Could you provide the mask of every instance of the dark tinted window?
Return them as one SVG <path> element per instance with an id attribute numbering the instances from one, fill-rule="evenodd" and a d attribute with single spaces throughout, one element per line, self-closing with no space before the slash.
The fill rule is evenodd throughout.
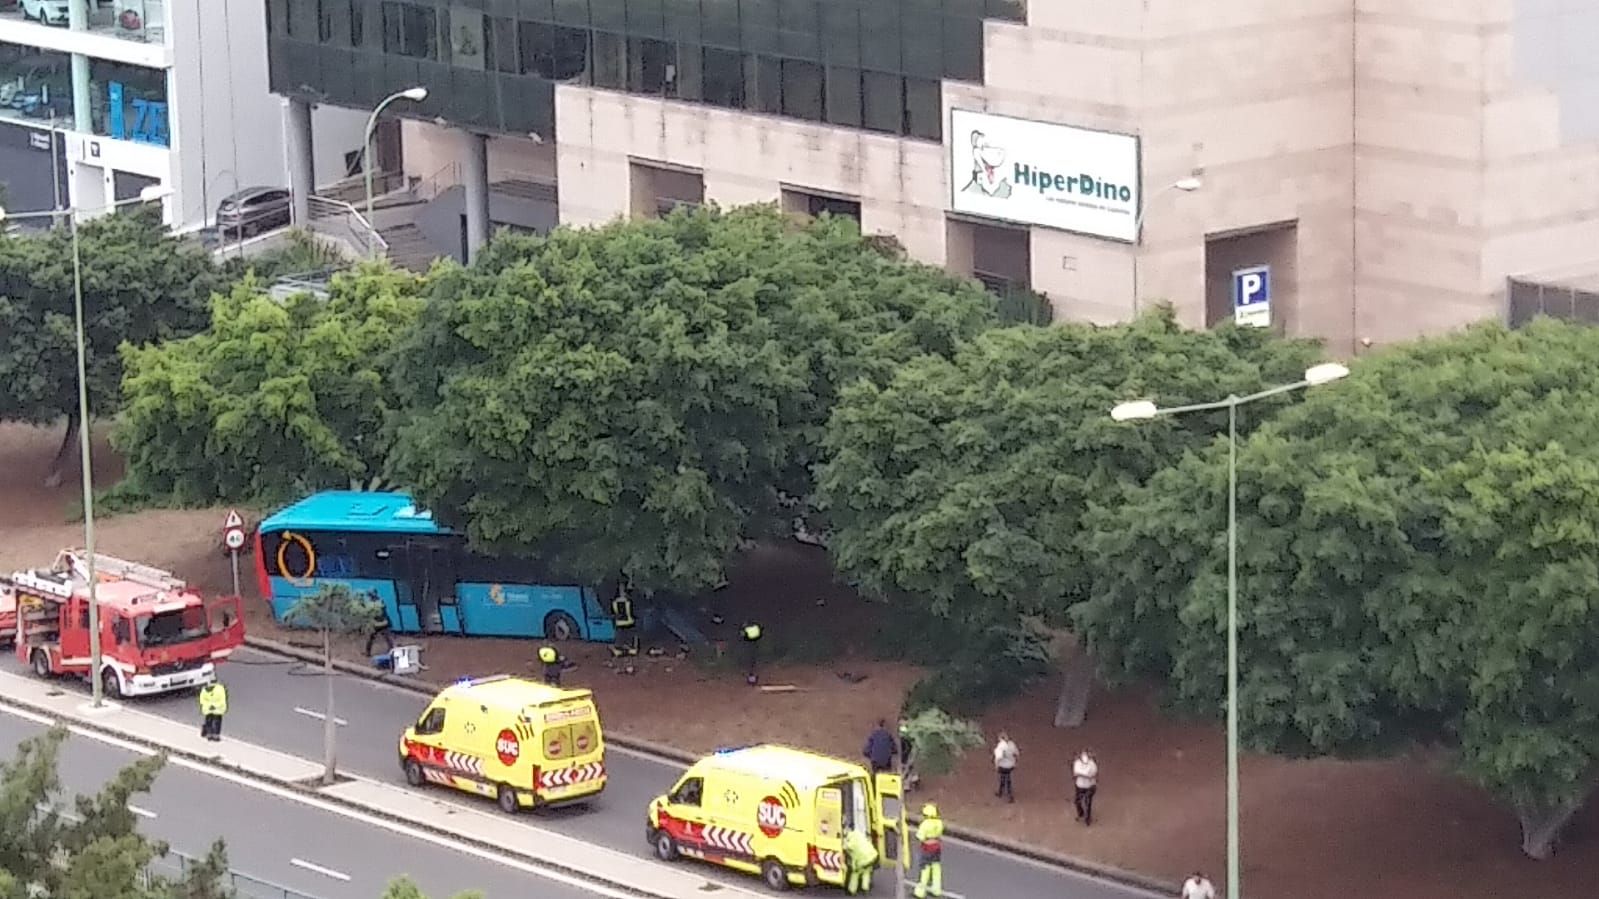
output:
<path id="1" fill-rule="evenodd" d="M 511 19 L 493 16 L 484 16 L 484 25 L 485 66 L 490 70 L 509 73 L 516 73 L 520 71 L 517 42 L 517 24 Z"/>
<path id="2" fill-rule="evenodd" d="M 518 28 L 518 40 L 522 73 L 554 81 L 568 81 L 582 76 L 588 66 L 589 32 L 575 28 L 530 22 L 520 22 Z"/>
<path id="3" fill-rule="evenodd" d="M 414 58 L 437 59 L 437 22 L 435 8 L 385 0 L 382 7 L 383 23 L 383 48 L 385 52 Z"/>
<path id="4" fill-rule="evenodd" d="M 706 102 L 730 108 L 745 108 L 745 81 L 744 58 L 735 52 L 706 47 L 703 52 L 703 95 Z"/>
<path id="5" fill-rule="evenodd" d="M 675 62 L 672 45 L 660 40 L 635 38 L 628 41 L 628 89 L 635 93 L 657 95 L 666 93 L 670 81 L 675 80 Z"/>
<path id="6" fill-rule="evenodd" d="M 786 59 L 781 62 L 782 94 L 782 114 L 798 118 L 819 121 L 824 118 L 824 80 L 822 68 L 814 63 L 798 60 Z"/>

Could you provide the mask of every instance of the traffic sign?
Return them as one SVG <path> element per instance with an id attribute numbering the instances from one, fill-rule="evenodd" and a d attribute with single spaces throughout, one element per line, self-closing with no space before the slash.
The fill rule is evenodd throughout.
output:
<path id="1" fill-rule="evenodd" d="M 243 526 L 243 522 L 242 518 L 236 510 L 230 510 L 226 517 L 223 530 L 238 529 L 242 530 Z"/>
<path id="2" fill-rule="evenodd" d="M 229 528 L 224 535 L 224 541 L 225 545 L 229 550 L 236 551 L 242 548 L 245 543 L 245 535 L 242 529 L 236 528 Z"/>
<path id="3" fill-rule="evenodd" d="M 1236 324 L 1245 327 L 1269 327 L 1271 320 L 1270 306 L 1271 294 L 1270 268 L 1267 264 L 1234 270 L 1232 274 L 1232 290 Z"/>

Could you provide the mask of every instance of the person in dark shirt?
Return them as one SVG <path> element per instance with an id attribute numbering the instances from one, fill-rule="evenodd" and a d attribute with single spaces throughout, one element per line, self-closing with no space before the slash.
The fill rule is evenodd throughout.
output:
<path id="1" fill-rule="evenodd" d="M 868 761 L 873 773 L 892 772 L 896 750 L 896 742 L 888 730 L 885 719 L 879 719 L 876 727 L 869 735 L 863 748 L 863 754 Z"/>

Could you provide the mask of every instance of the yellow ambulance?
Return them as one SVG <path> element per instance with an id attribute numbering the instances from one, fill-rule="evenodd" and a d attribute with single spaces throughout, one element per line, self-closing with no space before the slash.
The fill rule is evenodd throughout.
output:
<path id="1" fill-rule="evenodd" d="M 410 785 L 438 784 L 495 799 L 507 814 L 526 808 L 562 805 L 591 799 L 605 787 L 604 743 L 598 712 L 590 690 L 558 688 L 508 674 L 459 681 L 441 691 L 413 725 L 406 729 L 399 743 L 400 764 Z"/>
<path id="2" fill-rule="evenodd" d="M 844 885 L 844 834 L 851 829 L 863 830 L 873 839 L 886 866 L 888 842 L 903 844 L 904 827 L 897 808 L 892 819 L 885 813 L 884 798 L 900 799 L 899 777 L 879 774 L 876 784 L 862 765 L 779 745 L 760 745 L 720 751 L 693 764 L 668 793 L 653 800 L 647 810 L 647 837 L 657 856 L 668 862 L 684 856 L 759 875 L 774 890 L 819 884 Z"/>

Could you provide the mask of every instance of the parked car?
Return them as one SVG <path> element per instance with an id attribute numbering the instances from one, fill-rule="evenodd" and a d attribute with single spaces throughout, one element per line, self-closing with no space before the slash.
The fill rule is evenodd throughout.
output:
<path id="1" fill-rule="evenodd" d="M 239 239 L 290 225 L 292 218 L 291 192 L 282 188 L 259 186 L 244 189 L 223 199 L 219 205 L 216 216 L 216 225 L 226 239 Z"/>
<path id="2" fill-rule="evenodd" d="M 67 26 L 69 18 L 69 0 L 20 0 L 18 5 L 23 15 L 26 19 L 39 21 L 45 24 L 52 25 Z"/>

